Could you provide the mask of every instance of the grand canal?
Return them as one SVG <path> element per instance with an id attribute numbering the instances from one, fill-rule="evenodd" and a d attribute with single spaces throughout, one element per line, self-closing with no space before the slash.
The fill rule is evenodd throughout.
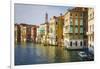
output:
<path id="1" fill-rule="evenodd" d="M 80 51 L 69 51 L 63 47 L 59 46 L 45 46 L 41 44 L 26 43 L 16 43 L 15 46 L 15 65 L 21 65 L 36 64 L 40 64 L 51 63 L 55 63 L 70 62 L 76 62 L 81 61 L 83 60 L 79 57 L 78 52 Z"/>

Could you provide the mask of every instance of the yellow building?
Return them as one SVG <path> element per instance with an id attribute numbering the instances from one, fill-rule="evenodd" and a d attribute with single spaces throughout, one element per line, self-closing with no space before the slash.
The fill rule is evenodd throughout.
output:
<path id="1" fill-rule="evenodd" d="M 37 43 L 41 43 L 41 35 L 40 30 L 40 26 L 37 26 L 36 35 L 36 41 Z"/>
<path id="2" fill-rule="evenodd" d="M 17 42 L 17 37 L 18 31 L 17 33 L 18 27 L 18 25 L 16 23 L 14 26 L 14 38 L 15 36 L 14 41 Z"/>
<path id="3" fill-rule="evenodd" d="M 56 25 L 56 31 L 57 43 L 58 46 L 63 46 L 63 30 L 64 20 L 64 16 L 62 16 L 62 13 L 58 18 L 58 23 Z"/>
<path id="4" fill-rule="evenodd" d="M 14 24 L 14 37 L 16 38 L 14 38 L 16 42 L 20 42 L 20 28 L 19 24 Z"/>
<path id="5" fill-rule="evenodd" d="M 88 39 L 88 46 L 89 50 L 93 55 L 94 51 L 94 9 L 93 8 L 89 8 L 88 11 L 88 33 L 87 31 Z"/>
<path id="6" fill-rule="evenodd" d="M 84 32 L 87 30 L 84 30 L 83 32 L 84 27 L 86 29 L 86 20 L 88 19 L 85 19 L 84 15 L 88 13 L 84 13 L 85 9 L 85 8 L 76 7 L 76 8 L 69 9 L 68 12 L 65 13 L 64 18 L 64 25 L 63 29 L 64 41 L 64 46 L 68 48 L 69 49 L 80 49 L 84 48 Z"/>
<path id="7" fill-rule="evenodd" d="M 21 42 L 26 42 L 27 33 L 27 29 L 26 24 L 20 24 L 21 37 Z"/>

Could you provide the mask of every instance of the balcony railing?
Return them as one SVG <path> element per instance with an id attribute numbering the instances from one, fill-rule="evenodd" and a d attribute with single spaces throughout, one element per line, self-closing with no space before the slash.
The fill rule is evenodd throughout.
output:
<path id="1" fill-rule="evenodd" d="M 94 34 L 94 32 L 88 32 L 85 34 L 90 35 Z"/>

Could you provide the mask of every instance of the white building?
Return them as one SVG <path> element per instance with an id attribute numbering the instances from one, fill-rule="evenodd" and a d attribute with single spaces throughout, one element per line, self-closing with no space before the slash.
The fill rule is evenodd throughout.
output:
<path id="1" fill-rule="evenodd" d="M 93 8 L 89 8 L 88 11 L 88 33 L 87 31 L 88 39 L 88 46 L 89 50 L 93 55 L 94 51 L 94 9 Z"/>
<path id="2" fill-rule="evenodd" d="M 56 39 L 57 41 L 56 36 L 56 30 L 57 18 L 56 16 L 52 16 L 54 17 L 50 18 L 49 27 L 49 44 L 52 45 L 57 45 L 57 42 Z"/>

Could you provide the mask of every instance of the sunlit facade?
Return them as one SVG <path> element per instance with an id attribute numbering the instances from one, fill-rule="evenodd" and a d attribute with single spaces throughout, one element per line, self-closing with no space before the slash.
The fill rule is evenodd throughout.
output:
<path id="1" fill-rule="evenodd" d="M 14 38 L 15 42 L 20 42 L 20 28 L 19 24 L 14 24 L 15 28 L 14 26 L 14 34 L 15 40 Z"/>
<path id="2" fill-rule="evenodd" d="M 41 43 L 46 44 L 48 44 L 48 31 L 49 27 L 48 29 L 48 23 L 43 23 L 45 24 L 41 24 L 40 27 L 40 33 L 41 39 Z"/>
<path id="3" fill-rule="evenodd" d="M 32 25 L 31 28 L 31 39 L 34 44 L 36 42 L 37 30 L 37 26 L 36 25 Z"/>
<path id="4" fill-rule="evenodd" d="M 41 37 L 42 31 L 41 33 L 41 28 L 42 27 L 38 26 L 37 27 L 36 34 L 37 32 L 36 37 L 36 43 L 41 43 Z"/>
<path id="5" fill-rule="evenodd" d="M 88 39 L 88 46 L 89 50 L 93 55 L 94 49 L 94 9 L 93 8 L 89 8 L 88 11 L 88 33 L 87 31 Z"/>
<path id="6" fill-rule="evenodd" d="M 63 46 L 63 31 L 64 21 L 64 17 L 61 13 L 60 16 L 58 18 L 58 22 L 56 26 L 56 30 L 57 42 L 58 47 L 59 46 Z"/>
<path id="7" fill-rule="evenodd" d="M 20 24 L 21 36 L 20 35 L 21 39 L 21 42 L 26 42 L 27 32 L 27 25 L 25 24 Z"/>
<path id="8" fill-rule="evenodd" d="M 84 23 L 85 25 L 84 20 L 84 8 L 76 8 L 78 7 L 75 8 L 68 10 L 69 11 L 65 13 L 64 18 L 64 25 L 63 29 L 64 33 L 63 31 L 64 39 L 64 46 L 68 48 L 69 49 L 80 49 L 84 48 L 84 29 L 83 31 L 84 27 Z"/>
<path id="9" fill-rule="evenodd" d="M 49 27 L 49 44 L 52 45 L 57 45 L 57 39 L 56 36 L 57 38 L 56 32 L 57 34 L 56 29 L 57 21 L 58 21 L 56 16 L 52 16 L 54 17 L 50 18 Z"/>

